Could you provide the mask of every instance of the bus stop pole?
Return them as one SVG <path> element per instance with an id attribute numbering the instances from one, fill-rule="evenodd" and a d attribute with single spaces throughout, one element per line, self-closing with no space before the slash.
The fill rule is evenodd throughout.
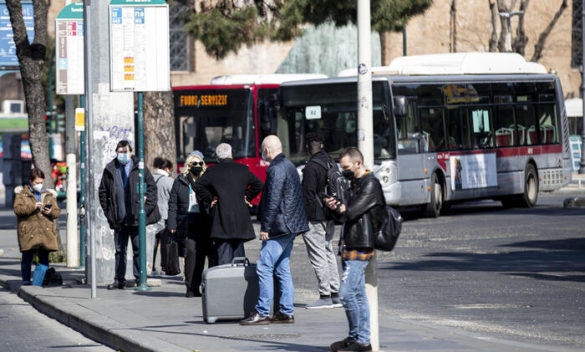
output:
<path id="1" fill-rule="evenodd" d="M 147 279 L 146 270 L 146 216 L 144 204 L 145 198 L 144 166 L 143 119 L 143 92 L 138 92 L 138 119 L 137 123 L 138 135 L 139 182 L 138 186 L 139 202 L 139 216 L 138 220 L 139 242 L 140 275 L 140 284 L 134 289 L 138 291 L 147 291 L 152 289 L 146 284 Z"/>
<path id="2" fill-rule="evenodd" d="M 373 143 L 372 89 L 371 68 L 371 34 L 370 11 L 370 0 L 357 0 L 358 45 L 358 146 L 364 157 L 364 163 L 367 168 L 371 168 L 374 166 Z M 374 255 L 367 266 L 365 275 L 366 287 L 366 293 L 370 311 L 370 341 L 374 352 L 379 350 L 378 302 L 376 263 L 376 256 Z"/>
<path id="3" fill-rule="evenodd" d="M 80 132 L 80 197 L 79 201 L 80 205 L 79 217 L 80 239 L 80 269 L 84 270 L 86 261 L 86 243 L 85 239 L 86 227 L 86 215 L 85 192 L 86 188 L 85 183 L 86 174 L 85 159 L 86 152 L 85 151 L 86 143 L 85 139 L 86 137 L 85 129 Z M 80 108 L 85 109 L 85 96 L 81 94 L 80 99 Z"/>

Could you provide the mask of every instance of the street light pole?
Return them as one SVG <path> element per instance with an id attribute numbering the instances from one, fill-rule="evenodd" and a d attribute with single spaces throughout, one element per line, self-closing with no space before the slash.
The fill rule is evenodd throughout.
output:
<path id="1" fill-rule="evenodd" d="M 581 31 L 581 42 L 582 46 L 581 51 L 582 57 L 581 68 L 582 78 L 581 93 L 581 97 L 583 105 L 583 118 L 582 116 L 583 123 L 581 135 L 581 154 L 580 167 L 578 171 L 579 174 L 585 174 L 585 2 L 582 6 Z"/>

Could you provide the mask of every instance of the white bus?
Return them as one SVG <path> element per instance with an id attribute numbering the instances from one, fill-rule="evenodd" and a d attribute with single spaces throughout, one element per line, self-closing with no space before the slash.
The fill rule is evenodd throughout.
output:
<path id="1" fill-rule="evenodd" d="M 420 206 L 426 216 L 438 217 L 442 208 L 454 202 L 479 199 L 500 199 L 504 206 L 532 207 L 536 203 L 539 190 L 548 191 L 556 190 L 570 182 L 570 156 L 567 120 L 560 81 L 556 75 L 547 73 L 543 66 L 526 62 L 517 54 L 448 54 L 399 58 L 388 67 L 373 69 L 373 111 L 375 164 L 372 169 L 381 182 L 387 203 L 394 206 Z M 283 83 L 280 90 L 281 108 L 277 123 L 277 130 L 286 152 L 294 162 L 300 164 L 307 158 L 304 148 L 304 134 L 318 131 L 326 137 L 325 147 L 332 157 L 338 157 L 343 148 L 357 145 L 357 86 L 355 74 L 346 77 Z"/>

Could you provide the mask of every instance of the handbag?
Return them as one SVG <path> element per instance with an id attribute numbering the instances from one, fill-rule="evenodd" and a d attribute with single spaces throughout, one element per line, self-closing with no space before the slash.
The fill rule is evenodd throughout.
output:
<path id="1" fill-rule="evenodd" d="M 390 206 L 385 206 L 386 218 L 383 222 L 379 230 L 375 232 L 374 244 L 374 248 L 378 250 L 385 251 L 392 251 L 396 243 L 401 232 L 403 219 L 399 212 L 395 209 Z"/>
<path id="2" fill-rule="evenodd" d="M 171 239 L 165 244 L 166 248 L 166 258 L 165 275 L 177 275 L 181 273 L 179 262 L 178 244 L 175 240 Z"/>
<path id="3" fill-rule="evenodd" d="M 48 269 L 48 266 L 43 264 L 37 264 L 33 273 L 33 277 L 32 284 L 34 286 L 42 286 L 45 278 L 45 275 Z"/>

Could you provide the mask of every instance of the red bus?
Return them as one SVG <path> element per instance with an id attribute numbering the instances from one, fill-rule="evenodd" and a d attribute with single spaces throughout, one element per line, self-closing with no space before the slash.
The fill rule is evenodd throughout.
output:
<path id="1" fill-rule="evenodd" d="M 323 74 L 271 74 L 269 75 L 246 75 L 220 76 L 213 79 L 210 85 L 174 87 L 175 111 L 175 122 L 178 164 L 183 164 L 187 156 L 196 149 L 202 152 L 207 164 L 216 162 L 215 149 L 221 142 L 231 144 L 234 161 L 248 166 L 255 175 L 264 181 L 266 175 L 265 171 L 268 165 L 261 158 L 261 141 L 267 135 L 277 133 L 276 126 L 271 121 L 276 117 L 279 106 L 278 90 L 282 82 L 307 79 L 326 78 Z M 253 203 L 257 204 L 260 199 L 256 198 Z"/>

